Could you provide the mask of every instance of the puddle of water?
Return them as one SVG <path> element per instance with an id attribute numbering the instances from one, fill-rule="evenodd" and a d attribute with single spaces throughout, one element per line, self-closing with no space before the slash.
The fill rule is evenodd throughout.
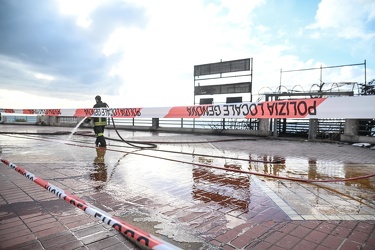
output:
<path id="1" fill-rule="evenodd" d="M 47 142 L 35 142 L 31 140 L 22 144 L 22 139 L 14 139 L 13 143 L 22 148 L 29 148 L 30 153 L 23 155 L 18 153 L 18 159 L 35 162 L 41 161 L 58 162 L 62 173 L 71 170 L 74 175 L 82 174 L 82 182 L 89 184 L 93 191 L 109 191 L 119 199 L 128 200 L 138 197 L 148 201 L 156 201 L 160 200 L 165 204 L 179 200 L 182 204 L 203 203 L 212 209 L 226 211 L 235 211 L 239 213 L 246 213 L 254 210 L 255 203 L 260 203 L 258 198 L 267 197 L 250 179 L 251 175 L 200 167 L 189 164 L 182 164 L 153 158 L 134 155 L 130 155 L 121 160 L 124 154 L 108 151 L 102 155 L 93 149 L 84 149 L 61 144 L 57 150 L 46 150 L 46 145 L 54 145 Z M 237 157 L 241 160 L 220 158 L 214 156 L 224 156 L 221 151 L 206 145 L 197 145 L 192 144 L 186 145 L 161 146 L 175 151 L 192 152 L 192 155 L 169 154 L 156 151 L 146 151 L 147 154 L 192 162 L 197 162 L 232 169 L 243 170 L 265 174 L 311 179 L 324 179 L 347 178 L 366 175 L 373 172 L 374 165 L 348 164 L 338 161 L 332 161 L 320 158 L 287 156 L 260 154 L 230 151 L 225 152 L 224 157 Z M 279 180 L 271 178 L 262 178 L 267 185 L 293 208 L 301 213 L 312 214 L 325 213 L 330 214 L 336 211 L 340 213 L 363 213 L 367 211 L 374 212 L 366 205 L 375 199 L 375 179 L 371 178 L 354 181 L 325 184 L 321 187 L 317 187 L 312 184 L 304 184 Z M 227 226 L 235 226 L 238 221 L 230 221 Z M 194 152 L 213 156 L 194 156 Z M 92 144 L 91 139 L 82 139 L 87 141 Z M 68 185 L 70 179 L 63 182 Z M 144 202 L 146 208 L 150 203 Z M 164 227 L 168 231 L 172 228 Z"/>
<path id="2" fill-rule="evenodd" d="M 256 160 L 248 162 L 248 170 L 270 175 L 283 176 L 316 180 L 334 179 L 353 178 L 367 175 L 373 172 L 373 167 L 368 164 L 347 164 L 342 162 L 336 161 L 319 160 L 306 157 L 287 157 L 283 158 L 278 156 L 258 155 L 252 155 L 249 156 L 250 160 Z M 371 178 L 369 178 L 352 181 L 343 182 L 344 185 L 349 186 L 372 189 L 374 192 L 375 190 L 374 180 L 373 182 Z"/>
<path id="3" fill-rule="evenodd" d="M 122 214 L 119 218 L 125 221 L 129 221 L 130 224 L 136 227 L 138 227 L 163 240 L 183 249 L 202 249 L 203 246 L 209 250 L 209 245 L 206 245 L 202 239 L 199 239 L 190 228 L 170 220 L 170 218 L 166 218 L 162 215 L 153 211 L 147 211 L 147 213 L 140 211 L 137 209 L 129 209 L 128 211 Z"/>
<path id="4" fill-rule="evenodd" d="M 340 214 L 342 216 L 365 214 L 375 214 L 375 178 L 371 178 L 342 182 L 311 184 L 259 177 L 266 182 L 259 182 L 268 186 L 301 215 L 327 216 Z M 219 166 L 226 168 L 239 169 L 269 175 L 307 179 L 319 180 L 351 178 L 368 175 L 373 172 L 374 164 L 348 164 L 343 162 L 302 156 L 298 157 L 291 156 L 283 157 L 277 155 L 249 154 L 249 161 L 223 160 L 212 157 L 198 157 L 197 161 L 204 164 Z M 223 208 L 246 212 L 253 209 L 253 188 L 246 174 L 240 175 L 207 168 L 195 167 L 192 169 L 194 183 L 192 189 L 193 199 L 207 203 L 212 202 Z M 231 156 L 236 154 L 227 150 L 226 155 Z M 237 152 L 239 158 L 243 159 L 246 157 Z"/>

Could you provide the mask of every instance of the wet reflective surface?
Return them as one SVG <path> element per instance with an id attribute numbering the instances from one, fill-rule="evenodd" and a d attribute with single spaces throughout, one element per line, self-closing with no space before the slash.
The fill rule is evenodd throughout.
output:
<path id="1" fill-rule="evenodd" d="M 41 134 L 0 134 L 0 157 L 15 163 L 38 176 L 89 201 L 95 201 L 116 212 L 117 216 L 145 227 L 152 233 L 157 233 L 168 239 L 172 239 L 183 244 L 199 244 L 199 247 L 208 248 L 207 242 L 229 229 L 234 228 L 250 220 L 342 220 L 375 219 L 375 177 L 342 182 L 306 183 L 272 177 L 277 176 L 315 180 L 334 180 L 375 174 L 375 151 L 344 144 L 340 144 L 298 141 L 283 141 L 254 138 L 247 140 L 231 137 L 188 135 L 120 131 L 122 137 L 134 141 L 151 141 L 159 144 L 156 150 L 141 150 L 110 139 L 118 139 L 114 131 L 110 131 L 107 150 L 93 148 L 95 139 L 86 135 L 90 133 L 89 129 L 79 129 L 84 135 L 75 135 L 69 140 L 69 135 L 47 135 L 38 127 L 29 127 L 22 130 Z M 112 207 L 102 198 L 97 198 L 99 193 L 117 201 L 117 205 Z M 57 130 L 69 132 L 69 128 L 52 128 Z M 235 170 L 261 174 L 261 175 L 237 172 Z M 211 168 L 210 166 L 220 167 L 226 170 Z M 11 130 L 11 126 L 2 128 Z"/>

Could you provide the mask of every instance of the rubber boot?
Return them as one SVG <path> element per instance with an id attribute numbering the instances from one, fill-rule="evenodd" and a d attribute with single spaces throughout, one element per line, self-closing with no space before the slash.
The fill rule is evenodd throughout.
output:
<path id="1" fill-rule="evenodd" d="M 99 148 L 100 147 L 106 147 L 106 141 L 104 137 L 105 136 L 98 136 L 97 140 L 98 139 Z"/>

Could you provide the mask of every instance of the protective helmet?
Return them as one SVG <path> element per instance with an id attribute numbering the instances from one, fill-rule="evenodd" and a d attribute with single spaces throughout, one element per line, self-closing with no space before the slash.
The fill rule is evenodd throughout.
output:
<path id="1" fill-rule="evenodd" d="M 95 100 L 100 101 L 101 101 L 101 96 L 97 95 L 95 98 Z"/>

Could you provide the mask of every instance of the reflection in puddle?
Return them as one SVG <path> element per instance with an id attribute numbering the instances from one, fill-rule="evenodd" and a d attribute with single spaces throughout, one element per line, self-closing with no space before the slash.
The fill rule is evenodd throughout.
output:
<path id="1" fill-rule="evenodd" d="M 217 166 L 223 166 L 228 169 L 243 170 L 274 176 L 278 176 L 316 180 L 334 180 L 346 178 L 350 178 L 367 175 L 372 171 L 370 166 L 361 166 L 348 164 L 338 161 L 321 160 L 310 157 L 297 157 L 289 156 L 284 158 L 277 155 L 262 155 L 250 154 L 248 162 L 242 160 L 236 161 L 232 159 L 225 159 L 221 160 L 214 157 L 200 157 L 197 159 L 200 163 Z M 340 211 L 341 213 L 346 209 L 338 209 L 341 201 L 348 205 L 347 201 L 351 199 L 354 204 L 361 206 L 363 200 L 369 206 L 374 197 L 370 195 L 375 189 L 374 181 L 371 178 L 342 182 L 325 183 L 319 187 L 313 183 L 308 185 L 297 182 L 278 181 L 277 179 L 267 178 L 268 185 L 275 191 L 285 199 L 293 193 L 295 198 L 294 201 L 288 201 L 289 204 L 302 214 L 307 214 L 325 211 Z M 251 194 L 250 175 L 233 173 L 207 168 L 193 167 L 193 182 L 192 193 L 193 199 L 202 201 L 206 203 L 211 202 L 226 209 L 236 209 L 246 213 L 251 205 Z M 357 210 L 364 210 L 355 206 Z"/>
<path id="2" fill-rule="evenodd" d="M 250 199 L 250 180 L 248 176 L 244 175 L 235 175 L 229 176 L 225 173 L 219 173 L 223 171 L 218 171 L 212 170 L 205 168 L 193 167 L 193 178 L 194 182 L 192 192 L 193 198 L 205 202 L 214 202 L 223 207 L 231 207 L 235 209 L 240 209 L 244 211 L 248 210 Z"/>
<path id="3" fill-rule="evenodd" d="M 194 183 L 192 189 L 192 195 L 195 200 L 200 200 L 204 202 L 213 202 L 223 207 L 228 207 L 234 209 L 239 209 L 243 211 L 247 211 L 250 203 L 250 177 L 245 175 L 236 174 L 230 175 L 221 171 L 213 170 L 205 168 L 193 167 L 193 179 Z M 240 168 L 233 165 L 226 165 L 227 168 Z"/>
<path id="4" fill-rule="evenodd" d="M 269 156 L 263 155 L 265 156 L 258 156 L 250 155 L 249 158 L 249 170 L 259 172 L 265 174 L 275 175 L 279 175 L 280 171 L 284 169 L 285 169 L 285 159 L 280 157 Z"/>
<path id="5" fill-rule="evenodd" d="M 359 180 L 305 184 L 300 182 L 286 181 L 282 181 L 271 178 L 267 178 L 267 186 L 279 195 L 283 199 L 299 214 L 307 216 L 313 215 L 318 216 L 334 216 L 339 215 L 347 219 L 360 214 L 372 214 L 375 208 L 374 204 L 375 178 L 364 178 Z M 281 176 L 314 180 L 333 180 L 348 179 L 358 177 L 365 176 L 374 172 L 372 164 L 350 164 L 338 161 L 320 160 L 315 158 L 301 157 L 286 157 L 282 163 L 268 163 L 277 157 L 251 155 L 250 158 L 258 160 L 257 162 L 249 162 L 249 170 L 267 174 Z M 266 163 L 258 162 L 262 158 Z"/>
<path id="6" fill-rule="evenodd" d="M 95 157 L 93 165 L 94 165 L 94 172 L 90 174 L 90 178 L 95 181 L 97 181 L 98 185 L 94 187 L 96 191 L 100 191 L 104 187 L 105 183 L 107 180 L 107 167 L 105 163 L 105 160 L 106 148 L 96 148 L 96 150 L 97 156 Z"/>
<path id="7" fill-rule="evenodd" d="M 334 161 L 324 161 L 313 158 L 293 157 L 286 157 L 284 158 L 276 156 L 250 154 L 249 157 L 250 160 L 248 170 L 270 175 L 302 178 L 314 180 L 338 179 L 358 177 L 368 175 L 374 171 L 369 166 L 354 164 L 346 164 L 342 162 Z M 361 188 L 367 188 L 375 190 L 374 180 L 373 182 L 371 178 L 366 178 L 357 180 L 342 182 L 343 185 Z"/>
<path id="8" fill-rule="evenodd" d="M 372 173 L 374 172 L 369 172 L 369 168 L 367 168 L 363 166 L 354 166 L 349 164 L 349 165 L 344 164 L 345 172 L 345 178 L 353 178 L 361 176 Z M 351 186 L 361 188 L 366 188 L 375 190 L 375 182 L 374 178 L 367 178 L 363 179 L 359 179 L 354 181 L 349 181 L 345 182 L 346 187 L 347 186 Z"/>

